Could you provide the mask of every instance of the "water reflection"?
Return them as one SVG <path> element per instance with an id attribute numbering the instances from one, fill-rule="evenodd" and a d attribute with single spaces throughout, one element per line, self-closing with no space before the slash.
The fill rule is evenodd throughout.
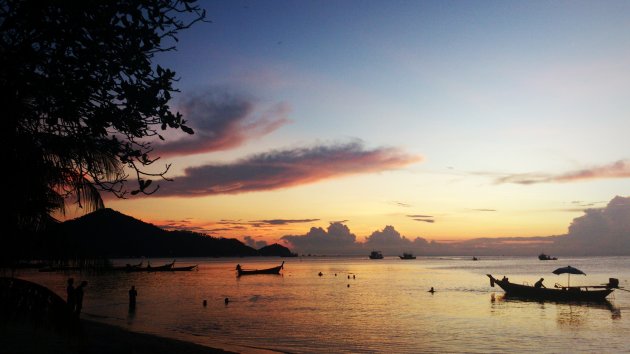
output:
<path id="1" fill-rule="evenodd" d="M 595 302 L 558 302 L 534 300 L 507 296 L 506 294 L 498 295 L 492 293 L 490 297 L 491 307 L 494 312 L 501 309 L 507 310 L 515 307 L 519 308 L 523 306 L 530 307 L 536 306 L 539 310 L 544 311 L 547 305 L 555 307 L 557 312 L 556 321 L 559 326 L 576 328 L 586 324 L 592 310 L 605 310 L 610 311 L 612 320 L 617 320 L 621 319 L 621 309 L 609 301 Z"/>

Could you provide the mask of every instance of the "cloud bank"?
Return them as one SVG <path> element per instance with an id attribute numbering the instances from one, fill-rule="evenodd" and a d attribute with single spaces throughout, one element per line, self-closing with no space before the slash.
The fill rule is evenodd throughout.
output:
<path id="1" fill-rule="evenodd" d="M 507 255 L 536 256 L 542 252 L 559 256 L 630 255 L 630 197 L 617 196 L 609 202 L 605 208 L 586 210 L 584 215 L 573 220 L 566 235 L 555 236 L 523 237 L 480 238 L 459 242 L 430 242 L 421 237 L 409 238 L 402 235 L 392 226 L 387 226 L 382 230 L 375 231 L 367 237 L 365 242 L 357 242 L 355 235 L 351 233 L 347 226 L 340 223 L 332 223 L 327 231 L 320 228 L 313 228 L 305 235 L 285 235 L 280 239 L 300 254 L 308 253 L 334 255 L 343 254 L 367 255 L 373 249 L 380 250 L 390 256 L 410 252 L 423 256 L 440 255 L 470 255 L 485 256 Z M 423 215 L 407 215 L 410 217 L 427 216 Z"/>
<path id="2" fill-rule="evenodd" d="M 526 185 L 545 183 L 563 183 L 597 179 L 630 178 L 630 160 L 619 160 L 619 161 L 606 165 L 579 170 L 556 175 L 528 173 L 522 174 L 514 174 L 498 178 L 495 182 L 498 184 L 510 183 Z"/>
<path id="3" fill-rule="evenodd" d="M 188 135 L 178 140 L 167 142 L 157 147 L 158 153 L 162 156 L 187 155 L 226 150 L 238 147 L 248 141 L 269 134 L 288 122 L 288 105 L 281 103 L 265 109 L 258 107 L 254 101 L 244 96 L 222 92 L 209 91 L 202 93 L 188 96 L 182 100 L 179 109 L 188 123 L 195 131 L 195 135 Z"/>
<path id="4" fill-rule="evenodd" d="M 162 184 L 159 192 L 154 196 L 178 196 L 189 197 L 273 190 L 311 183 L 327 179 L 362 173 L 371 173 L 397 169 L 421 160 L 420 156 L 407 154 L 397 148 L 379 148 L 368 150 L 359 142 L 333 145 L 322 145 L 306 148 L 278 150 L 267 153 L 257 154 L 229 164 L 214 164 L 185 168 L 183 176 L 174 177 L 175 182 Z"/>

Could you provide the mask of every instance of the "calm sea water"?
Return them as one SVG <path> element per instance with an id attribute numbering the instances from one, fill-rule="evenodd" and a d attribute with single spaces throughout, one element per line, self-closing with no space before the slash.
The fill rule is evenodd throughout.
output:
<path id="1" fill-rule="evenodd" d="M 571 265 L 587 272 L 587 276 L 571 276 L 571 285 L 605 284 L 609 277 L 619 278 L 621 286 L 630 288 L 630 257 L 590 258 L 568 258 L 555 261 L 540 261 L 535 258 L 484 258 L 474 262 L 468 257 L 369 260 L 365 258 L 305 258 L 287 258 L 283 276 L 261 275 L 236 278 L 234 269 L 237 262 L 248 268 L 264 268 L 278 265 L 281 260 L 248 258 L 232 259 L 179 259 L 179 265 L 200 263 L 199 271 L 167 273 L 129 273 L 102 275 L 21 272 L 18 276 L 43 284 L 65 297 L 65 279 L 69 276 L 89 282 L 85 297 L 85 317 L 130 329 L 208 345 L 248 351 L 258 348 L 297 353 L 329 352 L 366 353 L 390 352 L 405 353 L 428 352 L 630 352 L 630 292 L 615 291 L 604 305 L 595 305 L 505 300 L 501 288 L 491 288 L 486 274 L 491 273 L 497 277 L 508 276 L 512 282 L 533 283 L 542 276 L 547 286 L 567 282 L 567 275 L 558 276 L 551 273 L 557 267 Z M 134 284 L 139 292 L 136 313 L 129 314 L 127 290 Z M 151 260 L 155 266 L 171 260 Z M 434 294 L 426 292 L 431 286 L 437 290 Z M 223 304 L 226 297 L 232 301 L 227 305 Z M 207 299 L 207 308 L 201 305 Z"/>

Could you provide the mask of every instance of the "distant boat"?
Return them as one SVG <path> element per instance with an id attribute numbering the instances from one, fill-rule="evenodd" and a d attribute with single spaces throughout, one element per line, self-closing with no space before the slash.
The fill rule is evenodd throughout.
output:
<path id="1" fill-rule="evenodd" d="M 172 267 L 168 270 L 166 271 L 191 271 L 199 267 L 197 266 L 199 265 L 192 265 L 192 266 L 174 267 Z"/>
<path id="2" fill-rule="evenodd" d="M 381 252 L 379 251 L 372 251 L 370 255 L 369 256 L 370 259 L 382 259 L 384 258 Z"/>
<path id="3" fill-rule="evenodd" d="M 552 257 L 543 253 L 542 253 L 538 256 L 539 260 L 556 260 L 559 258 L 555 257 Z"/>
<path id="4" fill-rule="evenodd" d="M 618 279 L 610 278 L 608 284 L 597 286 L 568 286 L 566 287 L 557 285 L 553 288 L 538 288 L 534 286 L 517 284 L 509 282 L 506 277 L 500 280 L 495 278 L 492 275 L 488 274 L 492 288 L 496 284 L 504 290 L 507 296 L 519 298 L 538 300 L 569 301 L 605 301 L 605 298 L 617 288 L 619 288 L 618 283 Z"/>
<path id="5" fill-rule="evenodd" d="M 124 269 L 128 272 L 162 272 L 185 271 L 191 271 L 197 268 L 198 265 L 185 266 L 179 267 L 174 267 L 175 261 L 159 266 L 152 266 L 149 264 L 145 267 L 141 267 L 141 264 L 137 265 L 129 265 Z"/>
<path id="6" fill-rule="evenodd" d="M 239 265 L 241 264 L 237 264 L 236 269 L 239 277 L 243 275 L 267 274 L 279 274 L 281 269 L 283 269 L 284 261 L 283 261 L 281 265 L 276 267 L 264 269 L 244 269 Z"/>
<path id="7" fill-rule="evenodd" d="M 39 272 L 62 272 L 73 271 L 77 271 L 81 270 L 81 268 L 77 266 L 60 266 L 56 267 L 52 266 L 47 267 L 39 268 Z"/>
<path id="8" fill-rule="evenodd" d="M 403 253 L 403 255 L 398 257 L 403 260 L 408 260 L 417 259 L 415 258 L 417 257 L 410 253 Z"/>
<path id="9" fill-rule="evenodd" d="M 478 261 L 478 258 L 475 256 L 473 256 L 472 259 L 474 261 Z"/>

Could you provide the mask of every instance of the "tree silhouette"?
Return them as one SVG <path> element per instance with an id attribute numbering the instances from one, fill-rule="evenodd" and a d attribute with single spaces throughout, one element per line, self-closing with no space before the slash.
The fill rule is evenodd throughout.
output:
<path id="1" fill-rule="evenodd" d="M 151 179 L 164 179 L 170 165 L 157 169 L 150 167 L 158 158 L 152 156 L 151 140 L 162 139 L 161 130 L 172 128 L 193 134 L 180 113 L 172 111 L 168 104 L 175 89 L 172 84 L 176 79 L 174 72 L 153 63 L 155 54 L 173 50 L 179 32 L 205 19 L 205 13 L 194 0 L 125 0 L 75 1 L 0 0 L 0 94 L 5 152 L 5 184 L 10 204 L 9 220 L 14 234 L 35 230 L 55 211 L 62 211 L 69 196 L 88 211 L 104 206 L 99 192 L 109 192 L 119 197 L 139 193 L 152 194 L 158 187 Z M 138 182 L 130 189 L 125 183 L 129 178 Z"/>

